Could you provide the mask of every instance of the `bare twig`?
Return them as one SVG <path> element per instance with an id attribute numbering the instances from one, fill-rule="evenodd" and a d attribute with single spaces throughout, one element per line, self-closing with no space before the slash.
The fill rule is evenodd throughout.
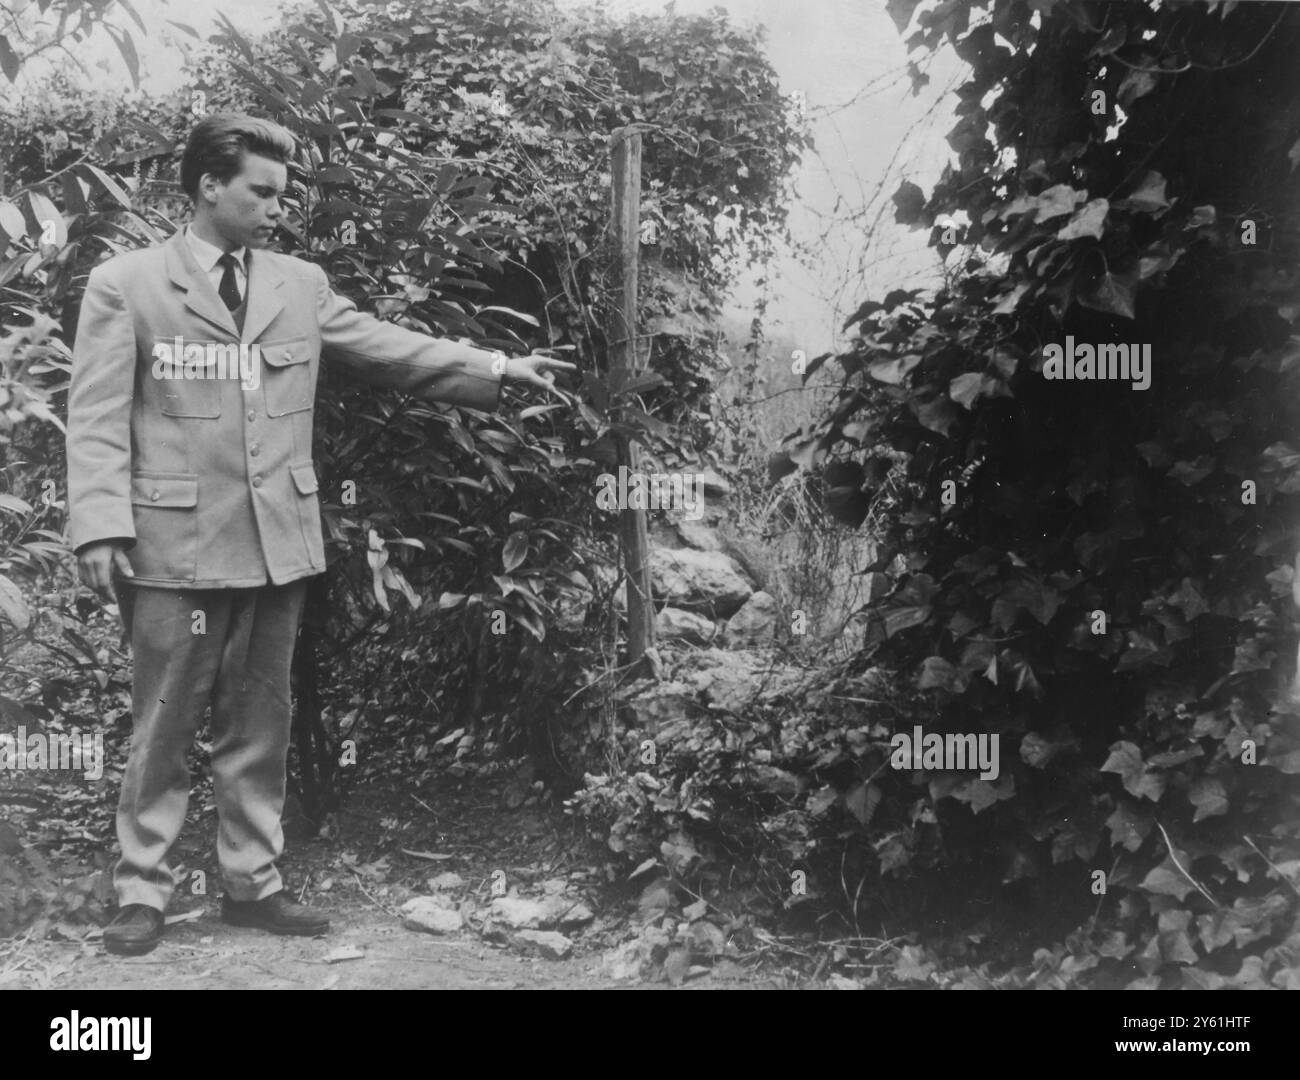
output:
<path id="1" fill-rule="evenodd" d="M 1177 858 L 1167 833 L 1163 825 L 1157 819 L 1156 823 L 1160 830 L 1165 841 L 1171 861 L 1193 886 L 1217 908 L 1222 906 L 1211 895 L 1182 865 Z"/>

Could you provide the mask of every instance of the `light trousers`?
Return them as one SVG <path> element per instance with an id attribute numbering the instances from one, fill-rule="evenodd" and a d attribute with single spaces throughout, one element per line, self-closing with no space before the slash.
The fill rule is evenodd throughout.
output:
<path id="1" fill-rule="evenodd" d="M 206 705 L 212 705 L 212 767 L 219 824 L 217 852 L 225 894 L 235 901 L 259 900 L 283 888 L 275 862 L 284 849 L 281 819 L 286 789 L 286 765 L 291 723 L 290 668 L 307 585 L 306 579 L 279 586 L 198 590 L 133 586 L 118 579 L 117 592 L 133 655 L 133 734 L 115 822 L 122 853 L 113 877 L 120 906 L 138 902 L 164 911 L 178 883 L 166 859 L 185 821 L 190 789 L 187 756 Z"/>

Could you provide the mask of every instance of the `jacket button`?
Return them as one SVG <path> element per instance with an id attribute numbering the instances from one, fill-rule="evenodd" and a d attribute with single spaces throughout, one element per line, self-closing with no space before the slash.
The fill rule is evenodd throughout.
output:
<path id="1" fill-rule="evenodd" d="M 262 479 L 259 474 L 252 479 L 252 486 L 259 489 L 262 484 Z"/>
<path id="2" fill-rule="evenodd" d="M 254 445 L 250 450 L 250 455 L 254 457 L 258 455 L 260 451 L 258 446 Z"/>
<path id="3" fill-rule="evenodd" d="M 254 421 L 256 417 L 255 411 L 249 410 L 247 414 L 247 419 L 250 421 Z"/>
<path id="4" fill-rule="evenodd" d="M 160 498 L 160 492 L 156 490 L 152 491 L 150 496 L 151 500 L 157 502 Z"/>

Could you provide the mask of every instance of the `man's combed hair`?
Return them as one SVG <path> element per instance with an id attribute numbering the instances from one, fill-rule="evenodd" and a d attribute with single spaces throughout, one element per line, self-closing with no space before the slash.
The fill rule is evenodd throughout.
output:
<path id="1" fill-rule="evenodd" d="M 245 152 L 251 153 L 284 163 L 293 155 L 296 145 L 293 135 L 283 127 L 271 121 L 236 112 L 221 112 L 205 117 L 191 130 L 181 162 L 181 185 L 191 200 L 196 200 L 199 182 L 204 173 L 211 173 L 224 183 L 239 173 Z"/>

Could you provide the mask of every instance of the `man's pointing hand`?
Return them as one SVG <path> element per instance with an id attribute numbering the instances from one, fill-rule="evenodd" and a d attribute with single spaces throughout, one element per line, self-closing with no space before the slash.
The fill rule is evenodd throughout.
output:
<path id="1" fill-rule="evenodd" d="M 504 378 L 537 386 L 554 392 L 563 397 L 567 397 L 554 386 L 555 372 L 565 372 L 577 370 L 575 364 L 535 353 L 520 357 L 510 357 L 498 356 L 496 362 L 502 365 L 500 372 Z"/>

